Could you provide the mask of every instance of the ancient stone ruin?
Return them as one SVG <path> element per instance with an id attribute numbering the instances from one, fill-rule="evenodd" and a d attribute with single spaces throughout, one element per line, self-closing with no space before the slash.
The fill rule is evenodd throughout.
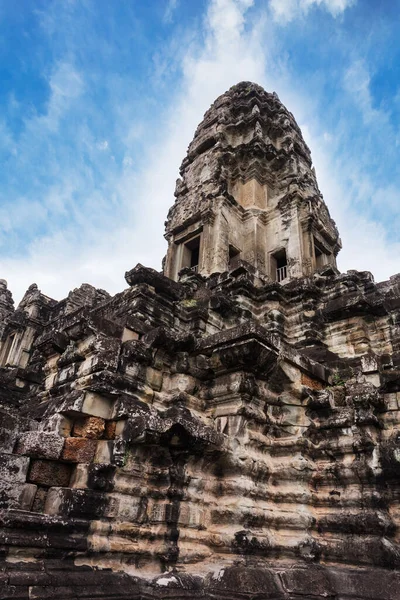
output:
<path id="1" fill-rule="evenodd" d="M 218 98 L 200 124 L 181 167 L 174 204 L 166 222 L 167 255 L 161 272 L 138 265 L 125 274 L 128 289 L 114 296 L 85 284 L 58 303 L 31 286 L 16 310 L 5 281 L 0 282 L 1 566 L 0 575 L 1 599 L 70 599 L 280 599 L 394 600 L 400 598 L 400 275 L 378 284 L 369 272 L 338 272 L 335 258 L 341 246 L 338 232 L 319 191 L 309 151 L 294 119 L 275 95 L 244 81 Z"/>

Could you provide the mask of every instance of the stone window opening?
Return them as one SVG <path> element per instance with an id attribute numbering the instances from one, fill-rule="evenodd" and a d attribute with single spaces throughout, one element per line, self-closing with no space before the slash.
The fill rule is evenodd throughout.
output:
<path id="1" fill-rule="evenodd" d="M 287 279 L 288 275 L 288 268 L 286 250 L 282 249 L 271 255 L 271 276 L 274 281 L 281 282 Z"/>
<path id="2" fill-rule="evenodd" d="M 10 334 L 7 339 L 5 344 L 5 348 L 3 353 L 3 357 L 2 364 L 4 365 L 11 364 L 11 358 L 12 360 L 14 342 L 16 337 L 16 333 L 15 332 L 11 334 Z"/>
<path id="3" fill-rule="evenodd" d="M 197 236 L 188 241 L 183 245 L 182 268 L 189 268 L 195 272 L 198 272 L 200 255 L 200 236 Z"/>
<path id="4" fill-rule="evenodd" d="M 329 254 L 325 250 L 314 238 L 314 249 L 315 263 L 316 269 L 318 269 L 329 263 Z"/>
<path id="5" fill-rule="evenodd" d="M 229 269 L 232 269 L 236 267 L 240 258 L 240 250 L 234 246 L 230 244 L 229 245 Z"/>

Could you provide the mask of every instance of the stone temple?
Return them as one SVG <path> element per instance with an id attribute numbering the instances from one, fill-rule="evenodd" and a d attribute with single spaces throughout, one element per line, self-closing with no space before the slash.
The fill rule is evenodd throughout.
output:
<path id="1" fill-rule="evenodd" d="M 16 310 L 4 279 L 0 284 L 0 471 L 1 599 L 68 599 L 293 600 L 397 600 L 400 593 L 400 274 L 377 284 L 369 272 L 339 272 L 335 262 L 342 243 L 317 184 L 309 150 L 294 119 L 278 98 L 252 83 L 241 82 L 219 97 L 206 113 L 183 160 L 173 205 L 166 220 L 167 254 L 161 272 L 138 265 L 126 273 L 127 289 L 114 297 L 85 283 L 58 303 L 31 285 Z"/>

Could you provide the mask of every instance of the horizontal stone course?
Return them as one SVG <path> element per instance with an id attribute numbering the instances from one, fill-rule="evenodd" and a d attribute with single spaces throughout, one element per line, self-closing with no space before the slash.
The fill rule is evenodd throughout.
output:
<path id="1" fill-rule="evenodd" d="M 70 568 L 66 571 L 46 568 L 46 571 L 28 570 L 20 563 L 17 571 L 8 571 L 4 574 L 0 574 L 0 584 L 3 599 L 20 598 L 52 599 L 81 598 L 128 598 L 132 600 L 165 600 L 169 598 L 184 600 L 199 598 L 207 600 L 241 600 L 254 599 L 314 600 L 330 598 L 337 600 L 358 600 L 362 598 L 369 600 L 398 600 L 400 596 L 398 576 L 390 572 L 377 570 L 373 573 L 352 571 L 348 569 L 307 566 L 284 567 L 276 569 L 239 566 L 218 570 L 211 576 L 195 576 L 177 571 L 169 571 L 148 580 L 110 571 Z"/>

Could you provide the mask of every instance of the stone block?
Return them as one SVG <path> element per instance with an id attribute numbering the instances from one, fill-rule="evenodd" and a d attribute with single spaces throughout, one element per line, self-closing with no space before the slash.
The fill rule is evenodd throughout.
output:
<path id="1" fill-rule="evenodd" d="M 65 439 L 65 446 L 62 455 L 62 459 L 67 461 L 76 462 L 87 463 L 92 461 L 96 452 L 97 440 L 85 438 L 70 437 Z"/>
<path id="2" fill-rule="evenodd" d="M 116 471 L 116 467 L 112 465 L 106 464 L 93 464 L 88 465 L 88 476 L 87 485 L 89 489 L 107 492 L 114 490 L 114 476 Z"/>
<path id="3" fill-rule="evenodd" d="M 26 483 L 21 487 L 19 503 L 20 505 L 20 509 L 30 511 L 32 507 L 37 490 L 37 486 L 30 483 Z"/>
<path id="4" fill-rule="evenodd" d="M 400 392 L 395 392 L 393 393 L 389 393 L 384 395 L 384 399 L 386 410 L 387 411 L 396 411 L 400 410 Z"/>
<path id="5" fill-rule="evenodd" d="M 7 485 L 11 483 L 24 483 L 28 472 L 29 460 L 27 457 L 7 454 L 0 454 L 0 487 L 3 485 Z"/>
<path id="6" fill-rule="evenodd" d="M 361 357 L 361 366 L 362 372 L 366 374 L 369 373 L 373 373 L 378 371 L 378 364 L 377 359 L 375 356 L 371 355 L 365 355 Z"/>
<path id="7" fill-rule="evenodd" d="M 71 465 L 59 462 L 43 460 L 38 459 L 33 461 L 32 459 L 29 473 L 28 480 L 33 483 L 45 486 L 57 486 L 64 487 L 68 486 L 71 477 L 72 469 Z"/>
<path id="8" fill-rule="evenodd" d="M 181 373 L 177 373 L 170 376 L 168 380 L 164 386 L 165 391 L 169 393 L 177 394 L 181 392 L 191 394 L 194 392 L 196 385 L 196 379 L 192 376 Z"/>
<path id="9" fill-rule="evenodd" d="M 124 521 L 134 521 L 138 518 L 140 510 L 140 498 L 134 498 L 131 496 L 123 494 L 110 494 L 110 504 L 105 511 L 104 515 L 108 517 L 116 517 Z"/>
<path id="10" fill-rule="evenodd" d="M 102 440 L 98 442 L 95 456 L 94 461 L 96 463 L 109 464 L 112 462 L 113 446 L 113 442 L 106 440 Z"/>
<path id="11" fill-rule="evenodd" d="M 22 417 L 6 412 L 0 408 L 0 422 L 2 427 L 9 430 L 18 432 L 29 431 L 37 430 L 39 425 L 37 421 Z"/>
<path id="12" fill-rule="evenodd" d="M 47 495 L 44 512 L 50 515 L 58 515 L 66 517 L 86 518 L 93 519 L 101 518 L 107 516 L 114 517 L 117 513 L 117 503 L 101 492 L 84 489 L 75 489 L 54 487 L 50 489 Z"/>
<path id="13" fill-rule="evenodd" d="M 204 525 L 204 511 L 197 506 L 191 506 L 187 504 L 183 504 L 180 509 L 179 516 L 179 524 L 185 526 L 193 528 L 197 528 L 202 525 Z"/>
<path id="14" fill-rule="evenodd" d="M 381 384 L 380 376 L 379 373 L 367 373 L 369 374 L 365 374 L 365 381 L 368 383 L 372 384 L 374 387 L 379 388 Z"/>
<path id="15" fill-rule="evenodd" d="M 329 570 L 329 576 L 338 598 L 350 598 L 366 600 L 399 600 L 400 596 L 400 575 L 398 571 L 393 571 L 389 569 L 353 570 L 342 568 L 333 568 Z"/>
<path id="16" fill-rule="evenodd" d="M 116 437 L 123 436 L 124 431 L 127 425 L 128 421 L 127 419 L 123 419 L 123 420 L 116 421 L 115 432 Z"/>
<path id="17" fill-rule="evenodd" d="M 264 600 L 270 599 L 276 600 L 287 597 L 282 588 L 277 574 L 271 570 L 266 568 L 251 568 L 244 566 L 233 566 L 221 570 L 220 572 L 209 579 L 209 590 L 218 597 L 230 597 L 234 596 L 241 597 L 258 597 Z"/>
<path id="18" fill-rule="evenodd" d="M 168 506 L 164 503 L 158 503 L 153 505 L 151 510 L 150 517 L 149 516 L 150 523 L 161 523 L 165 522 L 166 518 L 166 506 Z"/>
<path id="19" fill-rule="evenodd" d="M 84 489 L 88 487 L 88 481 L 89 465 L 81 463 L 76 465 L 71 476 L 70 484 L 69 484 L 71 488 L 78 489 Z"/>
<path id="20" fill-rule="evenodd" d="M 103 435 L 105 427 L 105 422 L 103 418 L 91 416 L 80 419 L 76 421 L 73 427 L 73 436 L 94 439 L 99 439 Z"/>
<path id="21" fill-rule="evenodd" d="M 104 492 L 113 490 L 114 486 L 114 478 L 116 467 L 108 464 L 93 464 L 78 464 L 76 467 L 72 476 L 70 486 L 75 489 L 87 489 L 87 488 Z"/>
<path id="22" fill-rule="evenodd" d="M 107 464 L 111 464 L 115 465 L 122 466 L 124 462 L 125 453 L 126 449 L 126 444 L 123 440 L 119 439 L 117 440 L 102 440 L 98 441 L 97 448 L 94 460 L 95 463 Z"/>
<path id="23" fill-rule="evenodd" d="M 130 329 L 125 327 L 123 331 L 121 342 L 123 343 L 130 340 L 138 340 L 139 338 L 139 334 L 136 332 Z"/>
<path id="24" fill-rule="evenodd" d="M 326 386 L 319 381 L 310 377 L 310 376 L 302 372 L 301 375 L 301 384 L 311 389 L 316 390 L 321 390 Z"/>
<path id="25" fill-rule="evenodd" d="M 18 438 L 18 434 L 17 430 L 13 430 L 2 428 L 0 428 L 0 447 L 2 452 L 9 454 L 13 452 L 16 442 Z"/>
<path id="26" fill-rule="evenodd" d="M 96 393 L 92 392 L 86 392 L 84 401 L 82 407 L 82 412 L 90 415 L 100 417 L 104 419 L 110 418 L 113 406 L 114 403 L 109 399 Z"/>
<path id="27" fill-rule="evenodd" d="M 160 391 L 162 386 L 163 379 L 163 375 L 162 372 L 155 369 L 151 367 L 148 367 L 146 373 L 146 382 L 152 389 L 156 391 Z"/>
<path id="28" fill-rule="evenodd" d="M 86 391 L 88 392 L 76 393 L 77 392 L 72 393 L 65 399 L 60 408 L 60 412 L 70 415 L 76 415 L 76 413 L 81 413 L 85 415 L 99 417 L 105 419 L 110 419 L 114 404 L 113 400 L 94 392 Z"/>
<path id="29" fill-rule="evenodd" d="M 290 594 L 295 594 L 309 598 L 311 589 L 313 596 L 330 597 L 335 595 L 330 581 L 325 569 L 310 565 L 306 568 L 294 569 L 286 570 L 281 573 L 281 579 L 285 590 Z"/>
<path id="30" fill-rule="evenodd" d="M 38 512 L 40 513 L 44 512 L 44 510 L 48 489 L 47 487 L 37 486 L 37 489 L 34 500 L 31 510 L 34 512 Z"/>
<path id="31" fill-rule="evenodd" d="M 56 433 L 63 437 L 67 437 L 70 435 L 73 424 L 72 419 L 64 415 L 58 413 L 43 421 L 40 425 L 40 430 L 47 432 Z"/>
<path id="32" fill-rule="evenodd" d="M 24 454 L 36 458 L 44 458 L 52 460 L 57 460 L 61 455 L 64 444 L 64 438 L 56 434 L 38 431 L 21 434 L 17 443 L 16 452 L 19 454 Z"/>
<path id="33" fill-rule="evenodd" d="M 37 488 L 37 486 L 29 483 L 14 483 L 2 482 L 0 489 L 0 509 L 6 509 L 31 510 Z"/>

